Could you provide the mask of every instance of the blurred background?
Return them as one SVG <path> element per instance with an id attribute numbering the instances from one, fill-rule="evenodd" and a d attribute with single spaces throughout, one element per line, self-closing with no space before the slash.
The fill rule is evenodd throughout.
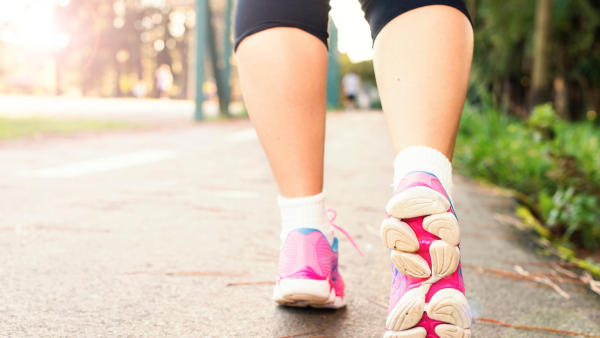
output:
<path id="1" fill-rule="evenodd" d="M 82 132 L 133 129 L 169 122 L 186 123 L 195 120 L 246 117 L 237 78 L 235 58 L 232 51 L 232 18 L 235 0 L 0 0 L 0 147 L 14 140 Z M 467 0 L 475 30 L 475 49 L 471 79 L 454 162 L 459 173 L 494 184 L 510 192 L 521 203 L 517 213 L 524 225 L 550 246 L 545 250 L 600 276 L 600 59 L 600 2 L 593 0 Z M 331 111 L 347 111 L 357 114 L 381 108 L 372 63 L 373 52 L 369 29 L 357 1 L 332 0 L 328 86 L 328 105 Z"/>
<path id="2" fill-rule="evenodd" d="M 192 31 L 196 24 L 196 14 L 193 1 L 115 1 L 27 0 L 17 2 L 3 1 L 0 22 L 1 73 L 0 90 L 3 94 L 47 95 L 83 97 L 160 97 L 155 78 L 160 76 L 159 66 L 167 64 L 174 80 L 167 96 L 176 99 L 193 98 L 193 87 L 191 93 L 189 71 L 194 43 Z M 217 7 L 221 15 L 223 5 L 220 1 Z M 223 25 L 223 20 L 215 20 L 215 24 Z"/>
<path id="3" fill-rule="evenodd" d="M 196 96 L 197 35 L 199 31 L 206 35 L 206 48 L 200 58 L 206 69 L 201 86 L 207 101 L 216 100 L 218 87 L 222 87 L 220 96 L 228 96 L 223 103 L 242 102 L 231 45 L 231 15 L 235 5 L 232 0 L 212 0 L 198 19 L 198 4 L 192 0 L 37 0 L 10 1 L 3 0 L 0 5 L 0 94 L 75 97 L 132 98 L 169 98 L 179 100 L 193 100 Z M 600 104 L 598 84 L 600 80 L 600 51 L 598 33 L 600 22 L 600 4 L 589 0 L 526 1 L 467 0 L 474 22 L 476 37 L 472 84 L 489 93 L 498 104 L 505 106 L 511 114 L 526 118 L 534 105 L 551 102 L 557 115 L 569 120 L 595 120 Z M 366 87 L 376 88 L 371 62 L 372 54 L 369 28 L 356 1 L 332 0 L 332 43 L 337 47 L 332 66 L 342 69 L 334 74 L 339 79 L 348 72 L 358 73 Z M 378 106 L 376 95 L 369 94 L 373 101 L 363 107 Z M 469 97 L 477 96 L 473 89 Z M 332 100 L 332 109 L 338 102 Z"/>
<path id="4" fill-rule="evenodd" d="M 3 0 L 0 18 L 0 94 L 84 97 L 119 97 L 195 99 L 197 3 L 191 0 L 25 0 L 16 2 Z M 600 11 L 597 1 L 552 0 L 545 6 L 537 6 L 538 1 L 519 2 L 515 1 L 467 0 L 474 20 L 476 43 L 472 82 L 490 92 L 498 103 L 506 105 L 511 113 L 520 116 L 527 116 L 533 105 L 552 101 L 556 114 L 571 120 L 594 119 L 600 104 L 598 84 L 600 80 L 600 48 L 598 38 Z M 364 81 L 376 86 L 370 62 L 372 53 L 369 29 L 358 4 L 353 1 L 333 0 L 331 14 L 338 32 L 334 41 L 340 54 L 341 74 L 357 71 Z M 228 96 L 233 103 L 241 100 L 230 43 L 225 34 L 231 35 L 231 15 L 234 4 L 229 0 L 210 0 L 209 13 L 203 13 L 203 22 L 209 15 L 211 23 L 207 30 L 214 37 L 207 43 L 219 60 L 210 61 L 211 51 L 206 52 L 206 78 L 202 86 L 208 97 L 216 93 L 216 79 L 211 62 L 220 70 L 226 69 L 229 77 L 222 81 L 231 88 Z"/>

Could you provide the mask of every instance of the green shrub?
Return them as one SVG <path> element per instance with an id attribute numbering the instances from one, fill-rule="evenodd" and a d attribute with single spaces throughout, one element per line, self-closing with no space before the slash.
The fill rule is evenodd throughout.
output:
<path id="1" fill-rule="evenodd" d="M 600 245 L 600 130 L 589 123 L 571 123 L 558 119 L 550 104 L 536 107 L 528 121 L 510 117 L 483 95 L 478 105 L 466 105 L 461 123 L 455 155 L 455 163 L 459 171 L 471 176 L 484 179 L 497 185 L 515 190 L 523 194 L 523 198 L 531 210 L 563 245 L 583 247 L 596 251 Z"/>

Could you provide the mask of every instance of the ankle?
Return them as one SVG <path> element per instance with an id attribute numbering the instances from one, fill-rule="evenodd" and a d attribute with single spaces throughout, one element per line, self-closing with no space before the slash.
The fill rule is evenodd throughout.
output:
<path id="1" fill-rule="evenodd" d="M 426 146 L 412 146 L 402 150 L 396 157 L 394 164 L 394 180 L 393 187 L 395 192 L 403 177 L 412 172 L 419 171 L 428 172 L 434 175 L 439 179 L 450 198 L 452 197 L 453 190 L 452 175 L 452 166 L 447 157 L 437 150 Z"/>
<path id="2" fill-rule="evenodd" d="M 330 223 L 325 204 L 326 196 L 324 191 L 316 195 L 296 198 L 286 198 L 278 195 L 278 203 L 281 212 L 282 226 L 281 238 L 283 243 L 290 231 L 302 228 L 309 228 L 316 229 L 322 232 L 331 244 L 333 240 L 333 228 Z"/>

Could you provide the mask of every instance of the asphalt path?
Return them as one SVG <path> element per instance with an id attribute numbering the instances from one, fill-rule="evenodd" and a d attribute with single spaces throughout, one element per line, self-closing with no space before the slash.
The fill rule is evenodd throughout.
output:
<path id="1" fill-rule="evenodd" d="M 329 206 L 338 212 L 336 223 L 351 233 L 366 255 L 362 259 L 345 238 L 340 237 L 340 270 L 347 283 L 348 307 L 336 311 L 279 307 L 270 299 L 276 274 L 279 244 L 279 215 L 276 206 L 276 187 L 265 156 L 248 120 L 239 120 L 182 125 L 129 132 L 34 139 L 0 143 L 0 337 L 281 337 L 325 328 L 314 335 L 334 335 L 338 337 L 382 337 L 385 330 L 386 307 L 391 280 L 389 255 L 377 233 L 391 189 L 393 155 L 382 114 L 374 112 L 328 114 L 325 185 Z M 528 235 L 497 221 L 498 215 L 512 215 L 515 202 L 494 190 L 456 175 L 455 204 L 462 230 L 461 252 L 466 288 L 474 316 L 494 319 L 511 324 L 539 326 L 600 335 L 600 297 L 578 285 L 564 285 L 568 300 L 551 288 L 532 281 L 504 277 L 484 269 L 499 269 L 515 273 L 514 264 L 532 273 L 544 268 L 530 264 L 547 259 L 538 255 Z M 546 332 L 517 330 L 477 321 L 473 327 L 473 337 L 569 337 Z M 228 284 L 258 282 L 263 284 L 233 285 Z"/>

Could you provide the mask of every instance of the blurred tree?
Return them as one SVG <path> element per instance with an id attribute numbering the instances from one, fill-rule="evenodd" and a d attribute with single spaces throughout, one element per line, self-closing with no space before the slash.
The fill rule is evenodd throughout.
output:
<path id="1" fill-rule="evenodd" d="M 512 113 L 522 116 L 528 116 L 530 104 L 535 50 L 534 37 L 537 2 L 513 0 L 479 0 L 475 10 L 476 14 L 475 47 L 473 71 L 473 81 L 484 85 L 492 92 L 499 103 L 507 106 Z M 596 0 L 553 0 L 551 7 L 552 15 L 549 33 L 546 71 L 539 71 L 547 76 L 537 80 L 540 86 L 550 88 L 551 96 L 558 114 L 574 120 L 583 118 L 588 110 L 600 111 L 600 2 Z"/>
<path id="2" fill-rule="evenodd" d="M 141 81 L 145 84 L 149 97 L 157 97 L 155 72 L 160 65 L 165 64 L 169 66 L 174 78 L 174 83 L 170 93 L 171 97 L 184 99 L 193 91 L 188 90 L 190 57 L 190 50 L 194 50 L 194 39 L 193 28 L 196 24 L 195 0 L 81 0 L 67 2 L 66 6 L 57 6 L 54 17 L 58 31 L 68 33 L 71 39 L 68 45 L 56 54 L 57 78 L 59 93 L 66 93 L 74 88 L 87 96 L 132 96 L 134 87 Z M 213 11 L 213 25 L 219 37 L 224 31 L 224 11 L 226 0 L 210 0 Z M 217 48 L 222 49 L 222 39 L 217 39 Z"/>
<path id="3" fill-rule="evenodd" d="M 348 73 L 357 73 L 360 77 L 362 82 L 371 83 L 374 85 L 376 85 L 374 69 L 372 60 L 364 61 L 356 63 L 351 62 L 347 54 L 340 54 L 340 66 L 341 72 L 340 77 Z"/>
<path id="4" fill-rule="evenodd" d="M 538 0 L 535 16 L 534 45 L 533 56 L 534 54 L 531 82 L 531 95 L 532 107 L 550 101 L 551 97 L 549 75 L 549 58 L 550 36 L 552 21 L 552 6 L 553 0 Z"/>

